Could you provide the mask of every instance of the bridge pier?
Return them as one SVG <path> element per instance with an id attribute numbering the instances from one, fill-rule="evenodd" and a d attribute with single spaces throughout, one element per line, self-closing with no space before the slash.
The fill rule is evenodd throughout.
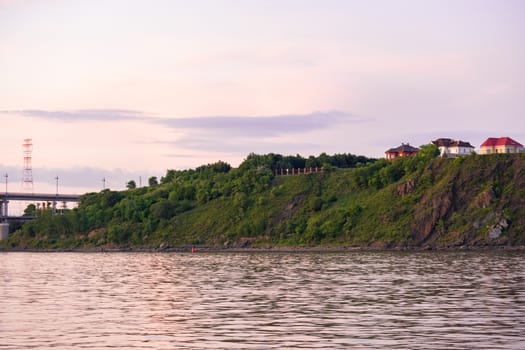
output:
<path id="1" fill-rule="evenodd" d="M 8 238 L 9 234 L 9 224 L 6 222 L 2 222 L 4 223 L 0 223 L 0 240 L 3 240 Z"/>
<path id="2" fill-rule="evenodd" d="M 7 222 L 8 214 L 8 205 L 9 201 L 8 200 L 4 198 L 1 203 L 1 215 L 4 222 Z"/>

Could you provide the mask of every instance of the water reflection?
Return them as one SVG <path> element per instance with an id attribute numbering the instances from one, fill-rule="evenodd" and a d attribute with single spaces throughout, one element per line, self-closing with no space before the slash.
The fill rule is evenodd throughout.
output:
<path id="1" fill-rule="evenodd" d="M 0 254 L 1 301 L 0 316 L 0 349 L 86 348 L 91 349 L 128 348 L 153 349 L 259 349 L 263 348 L 358 349 L 525 349 L 525 273 L 522 268 L 523 253 L 495 252 L 430 252 L 420 253 L 351 253 L 203 253 L 199 254 L 93 253 L 14 253 Z"/>

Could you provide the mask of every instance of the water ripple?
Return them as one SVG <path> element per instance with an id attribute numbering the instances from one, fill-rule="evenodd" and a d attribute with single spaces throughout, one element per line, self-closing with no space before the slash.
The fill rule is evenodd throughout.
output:
<path id="1" fill-rule="evenodd" d="M 427 252 L 423 253 L 373 252 L 350 253 L 241 253 L 160 254 L 134 253 L 0 253 L 0 349 L 129 349 L 463 349 L 525 349 L 525 273 L 522 267 L 523 252 Z"/>

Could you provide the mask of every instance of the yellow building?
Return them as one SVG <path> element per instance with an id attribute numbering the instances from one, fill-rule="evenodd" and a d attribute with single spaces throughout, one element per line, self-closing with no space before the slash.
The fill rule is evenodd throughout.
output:
<path id="1" fill-rule="evenodd" d="M 480 147 L 480 153 L 483 154 L 514 153 L 519 153 L 523 151 L 523 145 L 509 137 L 502 137 L 498 138 L 488 138 Z"/>

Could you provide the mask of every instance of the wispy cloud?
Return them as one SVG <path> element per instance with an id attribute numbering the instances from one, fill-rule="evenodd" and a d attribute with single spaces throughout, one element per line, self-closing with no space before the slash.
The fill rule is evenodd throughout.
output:
<path id="1" fill-rule="evenodd" d="M 193 151 L 202 152 L 214 152 L 232 155 L 243 155 L 251 152 L 258 153 L 267 153 L 272 152 L 277 153 L 318 152 L 320 145 L 310 141 L 316 139 L 311 137 L 309 142 L 301 142 L 302 135 L 345 127 L 365 122 L 365 119 L 345 112 L 337 111 L 330 111 L 326 112 L 316 112 L 308 114 L 293 114 L 270 116 L 213 116 L 190 118 L 159 118 L 154 121 L 174 130 L 183 132 L 175 140 L 163 141 L 152 141 L 152 143 L 162 143 L 177 149 L 183 149 L 189 152 Z"/>
<path id="2" fill-rule="evenodd" d="M 175 129 L 194 129 L 202 131 L 212 131 L 216 133 L 225 134 L 229 136 L 251 136 L 268 137 L 312 131 L 334 127 L 342 124 L 363 122 L 365 120 L 351 114 L 339 111 L 330 111 L 328 112 L 316 112 L 308 114 L 295 114 L 271 116 L 213 116 L 190 118 L 157 118 L 156 122 Z"/>
<path id="3" fill-rule="evenodd" d="M 91 109 L 69 110 L 44 110 L 32 109 L 30 110 L 16 110 L 0 111 L 0 113 L 17 115 L 35 118 L 67 122 L 90 121 L 141 121 L 160 124 L 175 129 L 194 129 L 205 131 L 223 132 L 229 135 L 252 136 L 274 136 L 323 129 L 343 124 L 364 122 L 364 119 L 346 112 L 338 111 L 320 111 L 307 114 L 293 114 L 266 116 L 213 116 L 191 117 L 160 117 L 141 111 L 114 109 Z"/>
<path id="4" fill-rule="evenodd" d="M 0 113 L 17 115 L 54 121 L 70 122 L 89 121 L 140 121 L 159 124 L 176 130 L 185 129 L 223 134 L 230 136 L 268 137 L 312 131 L 335 127 L 339 125 L 361 123 L 364 119 L 346 112 L 338 111 L 319 111 L 307 114 L 293 114 L 266 116 L 213 116 L 191 117 L 160 117 L 141 111 L 114 109 L 91 109 L 69 110 L 44 110 L 33 109 L 29 110 L 20 110 L 0 111 Z"/>
<path id="5" fill-rule="evenodd" d="M 31 110 L 21 110 L 1 111 L 1 113 L 18 115 L 27 117 L 61 121 L 66 122 L 89 121 L 119 121 L 144 120 L 148 117 L 144 112 L 128 110 L 114 109 L 91 109 L 69 110 L 43 110 L 33 109 Z"/>
<path id="6" fill-rule="evenodd" d="M 176 132 L 175 139 L 166 140 L 165 136 L 159 140 L 157 135 L 144 135 L 135 141 L 136 144 L 161 144 L 167 147 L 165 154 L 169 157 L 174 157 L 173 149 L 182 150 L 189 155 L 191 151 L 234 154 L 246 154 L 250 152 L 262 153 L 273 152 L 279 153 L 286 152 L 314 152 L 320 147 L 315 141 L 303 142 L 305 134 L 309 134 L 339 129 L 346 129 L 354 125 L 364 123 L 368 120 L 350 113 L 336 110 L 328 111 L 321 111 L 305 114 L 292 114 L 257 116 L 245 116 L 241 115 L 227 116 L 223 115 L 213 116 L 189 117 L 161 116 L 141 111 L 114 109 L 45 110 L 33 109 L 29 110 L 5 111 L 0 112 L 44 120 L 70 123 L 81 122 L 94 122 L 109 121 L 119 123 L 137 122 L 160 126 L 167 130 Z"/>

